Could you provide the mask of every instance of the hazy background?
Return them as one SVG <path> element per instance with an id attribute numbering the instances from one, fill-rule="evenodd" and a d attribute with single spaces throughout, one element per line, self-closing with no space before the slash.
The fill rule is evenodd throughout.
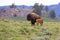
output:
<path id="1" fill-rule="evenodd" d="M 5 17 L 9 17 L 13 19 L 19 19 L 20 20 L 20 19 L 23 19 L 23 20 L 26 19 L 26 17 L 28 13 L 31 13 L 33 11 L 33 7 L 35 5 L 35 3 L 38 3 L 39 7 L 42 3 L 43 9 L 41 14 L 42 14 L 42 16 L 44 16 L 44 17 L 48 17 L 49 14 L 51 10 L 54 10 L 56 15 L 56 18 L 58 18 L 60 20 L 60 0 L 0 0 L 0 18 L 2 18 L 2 17 L 5 18 Z M 17 17 L 14 17 L 14 15 L 17 15 Z M 25 18 L 21 18 L 21 15 L 22 17 L 25 17 Z M 46 9 L 49 11 L 47 12 Z M 11 5 L 13 8 L 11 8 Z M 47 5 L 47 8 L 46 8 Z M 16 7 L 15 6 L 16 6 Z M 20 19 L 19 18 L 20 18 Z"/>

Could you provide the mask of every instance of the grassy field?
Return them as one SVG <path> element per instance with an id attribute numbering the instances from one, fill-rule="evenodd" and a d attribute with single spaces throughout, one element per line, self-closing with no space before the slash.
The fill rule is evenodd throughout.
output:
<path id="1" fill-rule="evenodd" d="M 60 40 L 60 22 L 45 22 L 44 21 L 43 26 L 38 25 L 32 26 L 31 26 L 30 22 L 26 21 L 17 21 L 4 19 L 0 19 L 0 40 Z"/>

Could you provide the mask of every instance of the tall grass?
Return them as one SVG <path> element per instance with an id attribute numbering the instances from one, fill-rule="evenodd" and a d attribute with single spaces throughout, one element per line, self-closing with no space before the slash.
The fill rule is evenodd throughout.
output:
<path id="1" fill-rule="evenodd" d="M 32 26 L 31 26 L 30 22 L 26 21 L 17 21 L 4 19 L 0 19 L 0 40 L 56 40 L 60 38 L 60 22 L 45 22 L 44 21 L 43 26 L 38 25 Z"/>

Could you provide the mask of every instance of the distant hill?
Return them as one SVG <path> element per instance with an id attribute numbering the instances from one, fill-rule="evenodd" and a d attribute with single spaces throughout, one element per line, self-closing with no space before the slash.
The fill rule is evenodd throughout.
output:
<path id="1" fill-rule="evenodd" d="M 33 6 L 29 6 L 23 5 L 16 5 L 17 8 L 27 8 L 32 9 Z M 10 8 L 10 4 L 9 6 L 0 6 L 0 9 L 6 9 Z"/>
<path id="2" fill-rule="evenodd" d="M 21 19 L 25 20 L 27 15 L 27 14 L 32 12 L 32 9 L 24 8 L 8 8 L 6 9 L 1 9 L 0 12 L 0 18 L 7 18 L 11 19 L 9 18 L 14 19 Z"/>
<path id="3" fill-rule="evenodd" d="M 33 6 L 31 6 L 21 5 L 19 6 L 17 5 L 18 8 L 27 8 L 32 9 Z"/>
<path id="4" fill-rule="evenodd" d="M 0 10 L 4 9 L 8 9 L 10 7 L 8 6 L 0 6 Z"/>
<path id="5" fill-rule="evenodd" d="M 56 13 L 56 17 L 59 18 L 60 18 L 60 3 L 58 4 L 48 6 L 49 10 L 50 13 L 51 10 L 55 10 Z M 33 6 L 31 6 L 21 5 L 17 6 L 19 5 L 16 5 L 17 8 L 25 8 L 32 9 Z M 10 7 L 8 6 L 0 6 L 0 9 L 8 9 Z M 44 6 L 45 8 L 45 5 Z"/>

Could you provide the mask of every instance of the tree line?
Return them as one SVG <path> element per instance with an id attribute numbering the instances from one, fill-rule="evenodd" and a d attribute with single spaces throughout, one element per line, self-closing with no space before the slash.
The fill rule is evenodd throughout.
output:
<path id="1" fill-rule="evenodd" d="M 44 8 L 44 5 L 40 4 L 40 5 L 37 3 L 35 3 L 33 7 L 33 12 L 37 13 L 38 15 L 42 16 L 41 10 L 42 11 L 43 10 L 47 11 L 45 12 L 49 12 L 49 13 L 49 16 L 50 18 L 54 19 L 56 16 L 55 12 L 56 11 L 52 10 L 50 12 L 49 11 L 48 5 L 47 7 L 46 5 L 44 10 L 43 8 Z"/>
<path id="2" fill-rule="evenodd" d="M 54 19 L 56 16 L 56 14 L 54 10 L 51 10 L 50 13 L 49 11 L 49 10 L 48 6 L 45 6 L 42 4 L 39 5 L 38 3 L 35 3 L 33 7 L 33 12 L 37 13 L 38 15 L 42 16 L 41 10 L 42 11 L 43 10 L 47 11 L 45 12 L 49 12 L 49 15 L 50 18 Z M 16 6 L 13 2 L 11 6 L 10 4 L 10 8 L 16 8 Z M 15 17 L 18 15 L 14 14 L 14 18 Z M 45 7 L 45 9 L 43 8 Z"/>

